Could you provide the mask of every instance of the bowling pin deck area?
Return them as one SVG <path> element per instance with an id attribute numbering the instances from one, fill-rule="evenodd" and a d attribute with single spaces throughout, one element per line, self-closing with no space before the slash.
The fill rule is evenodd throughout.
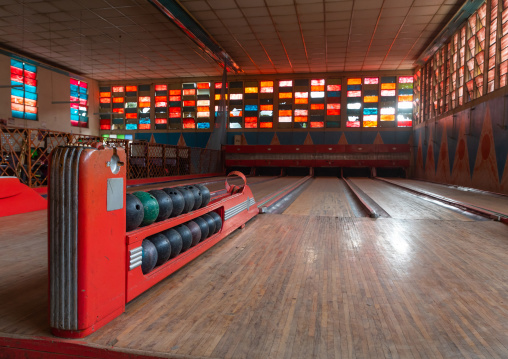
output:
<path id="1" fill-rule="evenodd" d="M 30 356 L 48 358 L 60 357 L 141 358 L 429 358 L 471 357 L 508 358 L 508 227 L 503 223 L 465 214 L 381 182 L 364 178 L 349 179 L 384 210 L 386 217 L 368 218 L 340 178 L 309 179 L 305 188 L 282 214 L 260 214 L 205 252 L 128 303 L 124 313 L 87 337 L 77 340 L 60 339 L 51 335 L 48 319 L 47 211 L 41 211 L 0 218 L 0 353 L 0 358 Z M 396 180 L 401 183 L 502 212 L 508 209 L 506 198 L 456 189 L 418 181 Z M 294 177 L 264 178 L 251 177 L 248 184 L 257 203 L 303 178 Z M 220 185 L 207 185 L 212 192 L 220 189 Z"/>

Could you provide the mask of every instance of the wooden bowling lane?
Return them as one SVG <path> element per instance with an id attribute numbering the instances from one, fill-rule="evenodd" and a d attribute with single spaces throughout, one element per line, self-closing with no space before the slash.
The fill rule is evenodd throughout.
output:
<path id="1" fill-rule="evenodd" d="M 262 181 L 252 182 L 248 181 L 248 184 L 253 194 L 256 201 L 260 201 L 264 197 L 276 192 L 284 187 L 294 183 L 303 178 L 304 177 L 298 177 L 288 176 L 286 177 L 280 177 L 270 181 Z"/>
<path id="2" fill-rule="evenodd" d="M 125 350 L 136 349 L 141 353 L 190 358 L 302 358 L 508 358 L 508 340 L 506 333 L 508 318 L 508 281 L 508 245 L 505 226 L 495 222 L 464 222 L 459 225 L 453 221 L 315 217 L 284 215 L 257 216 L 244 231 L 239 231 L 128 305 L 127 312 L 84 340 L 91 344 Z"/>
<path id="3" fill-rule="evenodd" d="M 475 206 L 503 214 L 508 215 L 508 196 L 499 195 L 491 193 L 473 190 L 468 190 L 464 188 L 459 188 L 447 185 L 440 184 L 416 180 L 396 178 L 387 178 L 389 180 L 414 189 L 426 191 L 458 201 Z"/>
<path id="4" fill-rule="evenodd" d="M 310 184 L 284 212 L 284 214 L 294 215 L 315 216 L 348 217 L 365 217 L 366 213 L 359 205 L 345 183 L 340 179 L 336 177 L 318 177 L 313 179 Z"/>
<path id="5" fill-rule="evenodd" d="M 391 185 L 384 182 L 366 178 L 350 178 L 351 181 L 370 197 L 393 218 L 402 219 L 427 219 L 450 220 L 472 221 L 473 217 L 464 214 L 457 210 L 452 209 L 422 198 Z"/>

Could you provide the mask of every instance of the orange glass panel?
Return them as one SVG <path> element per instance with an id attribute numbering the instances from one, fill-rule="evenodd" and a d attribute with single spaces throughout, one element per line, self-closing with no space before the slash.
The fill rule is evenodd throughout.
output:
<path id="1" fill-rule="evenodd" d="M 364 120 L 363 123 L 363 127 L 377 127 L 377 121 L 369 121 Z"/>
<path id="2" fill-rule="evenodd" d="M 292 114 L 292 110 L 279 110 L 279 116 L 291 116 Z"/>
<path id="3" fill-rule="evenodd" d="M 245 89 L 245 93 L 258 93 L 258 87 L 246 87 Z"/>
<path id="4" fill-rule="evenodd" d="M 11 103 L 22 104 L 24 104 L 24 99 L 23 97 L 15 96 L 11 95 Z"/>
<path id="5" fill-rule="evenodd" d="M 324 91 L 324 86 L 311 86 L 311 91 Z"/>
<path id="6" fill-rule="evenodd" d="M 181 90 L 170 90 L 170 95 L 181 95 Z"/>
<path id="7" fill-rule="evenodd" d="M 139 129 L 143 130 L 143 129 L 147 130 L 145 129 L 150 129 L 150 124 L 140 124 L 139 127 Z"/>
<path id="8" fill-rule="evenodd" d="M 260 105 L 260 110 L 263 111 L 268 111 L 273 110 L 273 105 Z"/>
<path id="9" fill-rule="evenodd" d="M 295 116 L 294 121 L 295 122 L 307 122 L 308 118 L 307 116 Z"/>
<path id="10" fill-rule="evenodd" d="M 24 112 L 24 105 L 20 104 L 12 103 L 11 105 L 11 109 L 15 111 L 17 111 Z"/>
<path id="11" fill-rule="evenodd" d="M 258 118 L 257 120 L 257 117 L 245 117 L 245 121 L 246 123 L 253 122 L 257 122 Z"/>
<path id="12" fill-rule="evenodd" d="M 104 98 L 100 98 L 100 103 L 111 103 L 111 98 L 106 98 L 106 97 Z"/>
<path id="13" fill-rule="evenodd" d="M 273 128 L 273 123 L 271 122 L 260 122 L 260 128 Z"/>
<path id="14" fill-rule="evenodd" d="M 124 86 L 113 86 L 112 88 L 112 92 L 118 93 L 119 92 L 124 92 Z"/>
<path id="15" fill-rule="evenodd" d="M 310 127 L 313 128 L 323 128 L 324 126 L 324 122 L 310 122 Z"/>
<path id="16" fill-rule="evenodd" d="M 184 88 L 183 93 L 184 96 L 189 95 L 194 95 L 196 94 L 196 90 L 194 89 L 185 89 Z"/>
<path id="17" fill-rule="evenodd" d="M 111 92 L 100 92 L 100 97 L 111 97 Z"/>
<path id="18" fill-rule="evenodd" d="M 327 109 L 340 109 L 341 107 L 341 105 L 337 103 L 330 103 L 328 104 L 327 105 Z"/>
<path id="19" fill-rule="evenodd" d="M 137 119 L 137 114 L 135 113 L 129 113 L 125 114 L 126 119 Z"/>
<path id="20" fill-rule="evenodd" d="M 279 97 L 280 99 L 285 98 L 292 98 L 292 93 L 290 92 L 286 93 L 279 93 Z"/>
<path id="21" fill-rule="evenodd" d="M 124 97 L 113 97 L 113 103 L 123 103 L 124 101 Z"/>
<path id="22" fill-rule="evenodd" d="M 328 85 L 327 88 L 328 91 L 341 91 L 341 85 Z"/>
<path id="23" fill-rule="evenodd" d="M 378 102 L 378 96 L 364 96 L 364 102 L 367 103 L 373 103 Z"/>
<path id="24" fill-rule="evenodd" d="M 413 95 L 399 95 L 398 98 L 398 102 L 412 102 L 413 100 Z"/>
<path id="25" fill-rule="evenodd" d="M 197 112 L 207 112 L 209 111 L 209 107 L 207 106 L 200 106 L 198 107 L 197 108 Z"/>
<path id="26" fill-rule="evenodd" d="M 167 90 L 167 85 L 155 85 L 155 90 L 158 91 L 163 91 Z M 164 123 L 166 123 L 165 121 Z"/>
<path id="27" fill-rule="evenodd" d="M 113 111 L 113 113 L 123 114 L 124 113 L 124 109 L 122 108 L 114 108 Z"/>
<path id="28" fill-rule="evenodd" d="M 380 116 L 380 120 L 383 121 L 394 121 L 395 119 L 395 115 L 391 115 L 381 114 Z"/>
<path id="29" fill-rule="evenodd" d="M 137 91 L 137 86 L 126 86 L 126 92 L 133 92 Z"/>
<path id="30" fill-rule="evenodd" d="M 324 104 L 311 104 L 311 110 L 323 110 L 324 108 Z"/>
<path id="31" fill-rule="evenodd" d="M 304 109 L 295 109 L 294 113 L 296 117 L 297 116 L 308 116 L 308 110 Z"/>
<path id="32" fill-rule="evenodd" d="M 197 86 L 198 89 L 209 89 L 210 87 L 210 83 L 206 82 L 207 83 L 198 83 Z"/>
<path id="33" fill-rule="evenodd" d="M 395 90 L 396 88 L 396 84 L 394 83 L 382 83 L 381 85 L 381 89 L 384 90 Z"/>
<path id="34" fill-rule="evenodd" d="M 195 106 L 196 102 L 197 101 L 183 101 L 183 106 L 186 107 L 190 107 Z"/>
<path id="35" fill-rule="evenodd" d="M 181 96 L 170 96 L 169 99 L 169 101 L 175 102 L 176 101 L 181 101 Z"/>
<path id="36" fill-rule="evenodd" d="M 195 127 L 195 123 L 194 119 L 190 118 L 185 118 L 187 119 L 183 119 L 183 128 L 186 129 L 194 129 Z"/>
<path id="37" fill-rule="evenodd" d="M 257 122 L 251 122 L 247 123 L 247 121 L 245 124 L 245 128 L 257 128 Z"/>
<path id="38" fill-rule="evenodd" d="M 242 117 L 243 115 L 243 111 L 235 110 L 237 111 L 232 110 L 234 111 L 230 111 L 230 117 Z"/>
<path id="39" fill-rule="evenodd" d="M 350 78 L 347 80 L 347 84 L 350 85 L 361 85 L 362 83 L 362 79 L 360 78 Z"/>
<path id="40" fill-rule="evenodd" d="M 308 104 L 308 99 L 306 98 L 299 98 L 295 99 L 295 104 Z"/>
<path id="41" fill-rule="evenodd" d="M 167 124 L 167 119 L 163 118 L 156 118 L 155 120 L 155 124 Z"/>
<path id="42" fill-rule="evenodd" d="M 35 107 L 37 106 L 37 101 L 35 100 L 30 99 L 26 98 L 25 101 L 25 105 Z"/>
<path id="43" fill-rule="evenodd" d="M 142 108 L 149 108 L 150 106 L 150 102 L 139 102 L 139 107 Z"/>
<path id="44" fill-rule="evenodd" d="M 273 81 L 261 81 L 260 84 L 261 87 L 273 87 Z"/>

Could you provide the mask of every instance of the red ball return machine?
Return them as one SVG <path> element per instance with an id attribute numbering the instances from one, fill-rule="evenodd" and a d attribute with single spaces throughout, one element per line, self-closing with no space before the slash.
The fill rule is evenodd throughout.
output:
<path id="1" fill-rule="evenodd" d="M 126 208 L 125 204 L 126 188 L 125 151 L 121 148 L 97 146 L 59 147 L 52 152 L 48 191 L 49 308 L 51 330 L 54 335 L 67 338 L 79 338 L 89 335 L 124 312 L 127 303 L 197 257 L 255 216 L 258 212 L 252 193 L 243 174 L 237 172 L 229 174 L 242 177 L 244 186 L 230 186 L 226 177 L 226 193 L 215 197 L 206 206 L 185 214 L 126 232 Z M 217 213 L 222 219 L 222 228 L 216 233 L 145 275 L 141 271 L 142 241 L 147 237 L 184 223 L 212 211 Z"/>

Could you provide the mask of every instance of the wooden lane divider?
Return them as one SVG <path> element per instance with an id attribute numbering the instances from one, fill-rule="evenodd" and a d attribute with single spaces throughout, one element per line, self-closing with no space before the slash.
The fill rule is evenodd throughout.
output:
<path id="1" fill-rule="evenodd" d="M 465 211 L 476 214 L 481 216 L 508 224 L 508 215 L 503 213 L 498 212 L 488 209 L 477 206 L 469 203 L 456 200 L 443 196 L 427 191 L 421 189 L 417 189 L 386 179 L 378 177 L 375 177 L 375 179 L 392 185 L 413 193 L 420 196 L 425 196 L 446 204 L 450 205 Z"/>
<path id="2" fill-rule="evenodd" d="M 372 218 L 377 218 L 381 216 L 365 201 L 363 197 L 367 195 L 362 191 L 360 194 L 361 189 L 359 189 L 352 183 L 347 179 L 343 177 L 342 176 L 342 180 L 346 183 L 349 188 L 367 211 L 369 213 L 369 217 Z"/>
<path id="3" fill-rule="evenodd" d="M 267 213 L 268 209 L 273 205 L 292 192 L 309 180 L 313 176 L 307 176 L 299 180 L 294 183 L 284 187 L 278 191 L 267 196 L 262 199 L 258 202 L 256 204 L 259 209 L 259 213 Z"/>

